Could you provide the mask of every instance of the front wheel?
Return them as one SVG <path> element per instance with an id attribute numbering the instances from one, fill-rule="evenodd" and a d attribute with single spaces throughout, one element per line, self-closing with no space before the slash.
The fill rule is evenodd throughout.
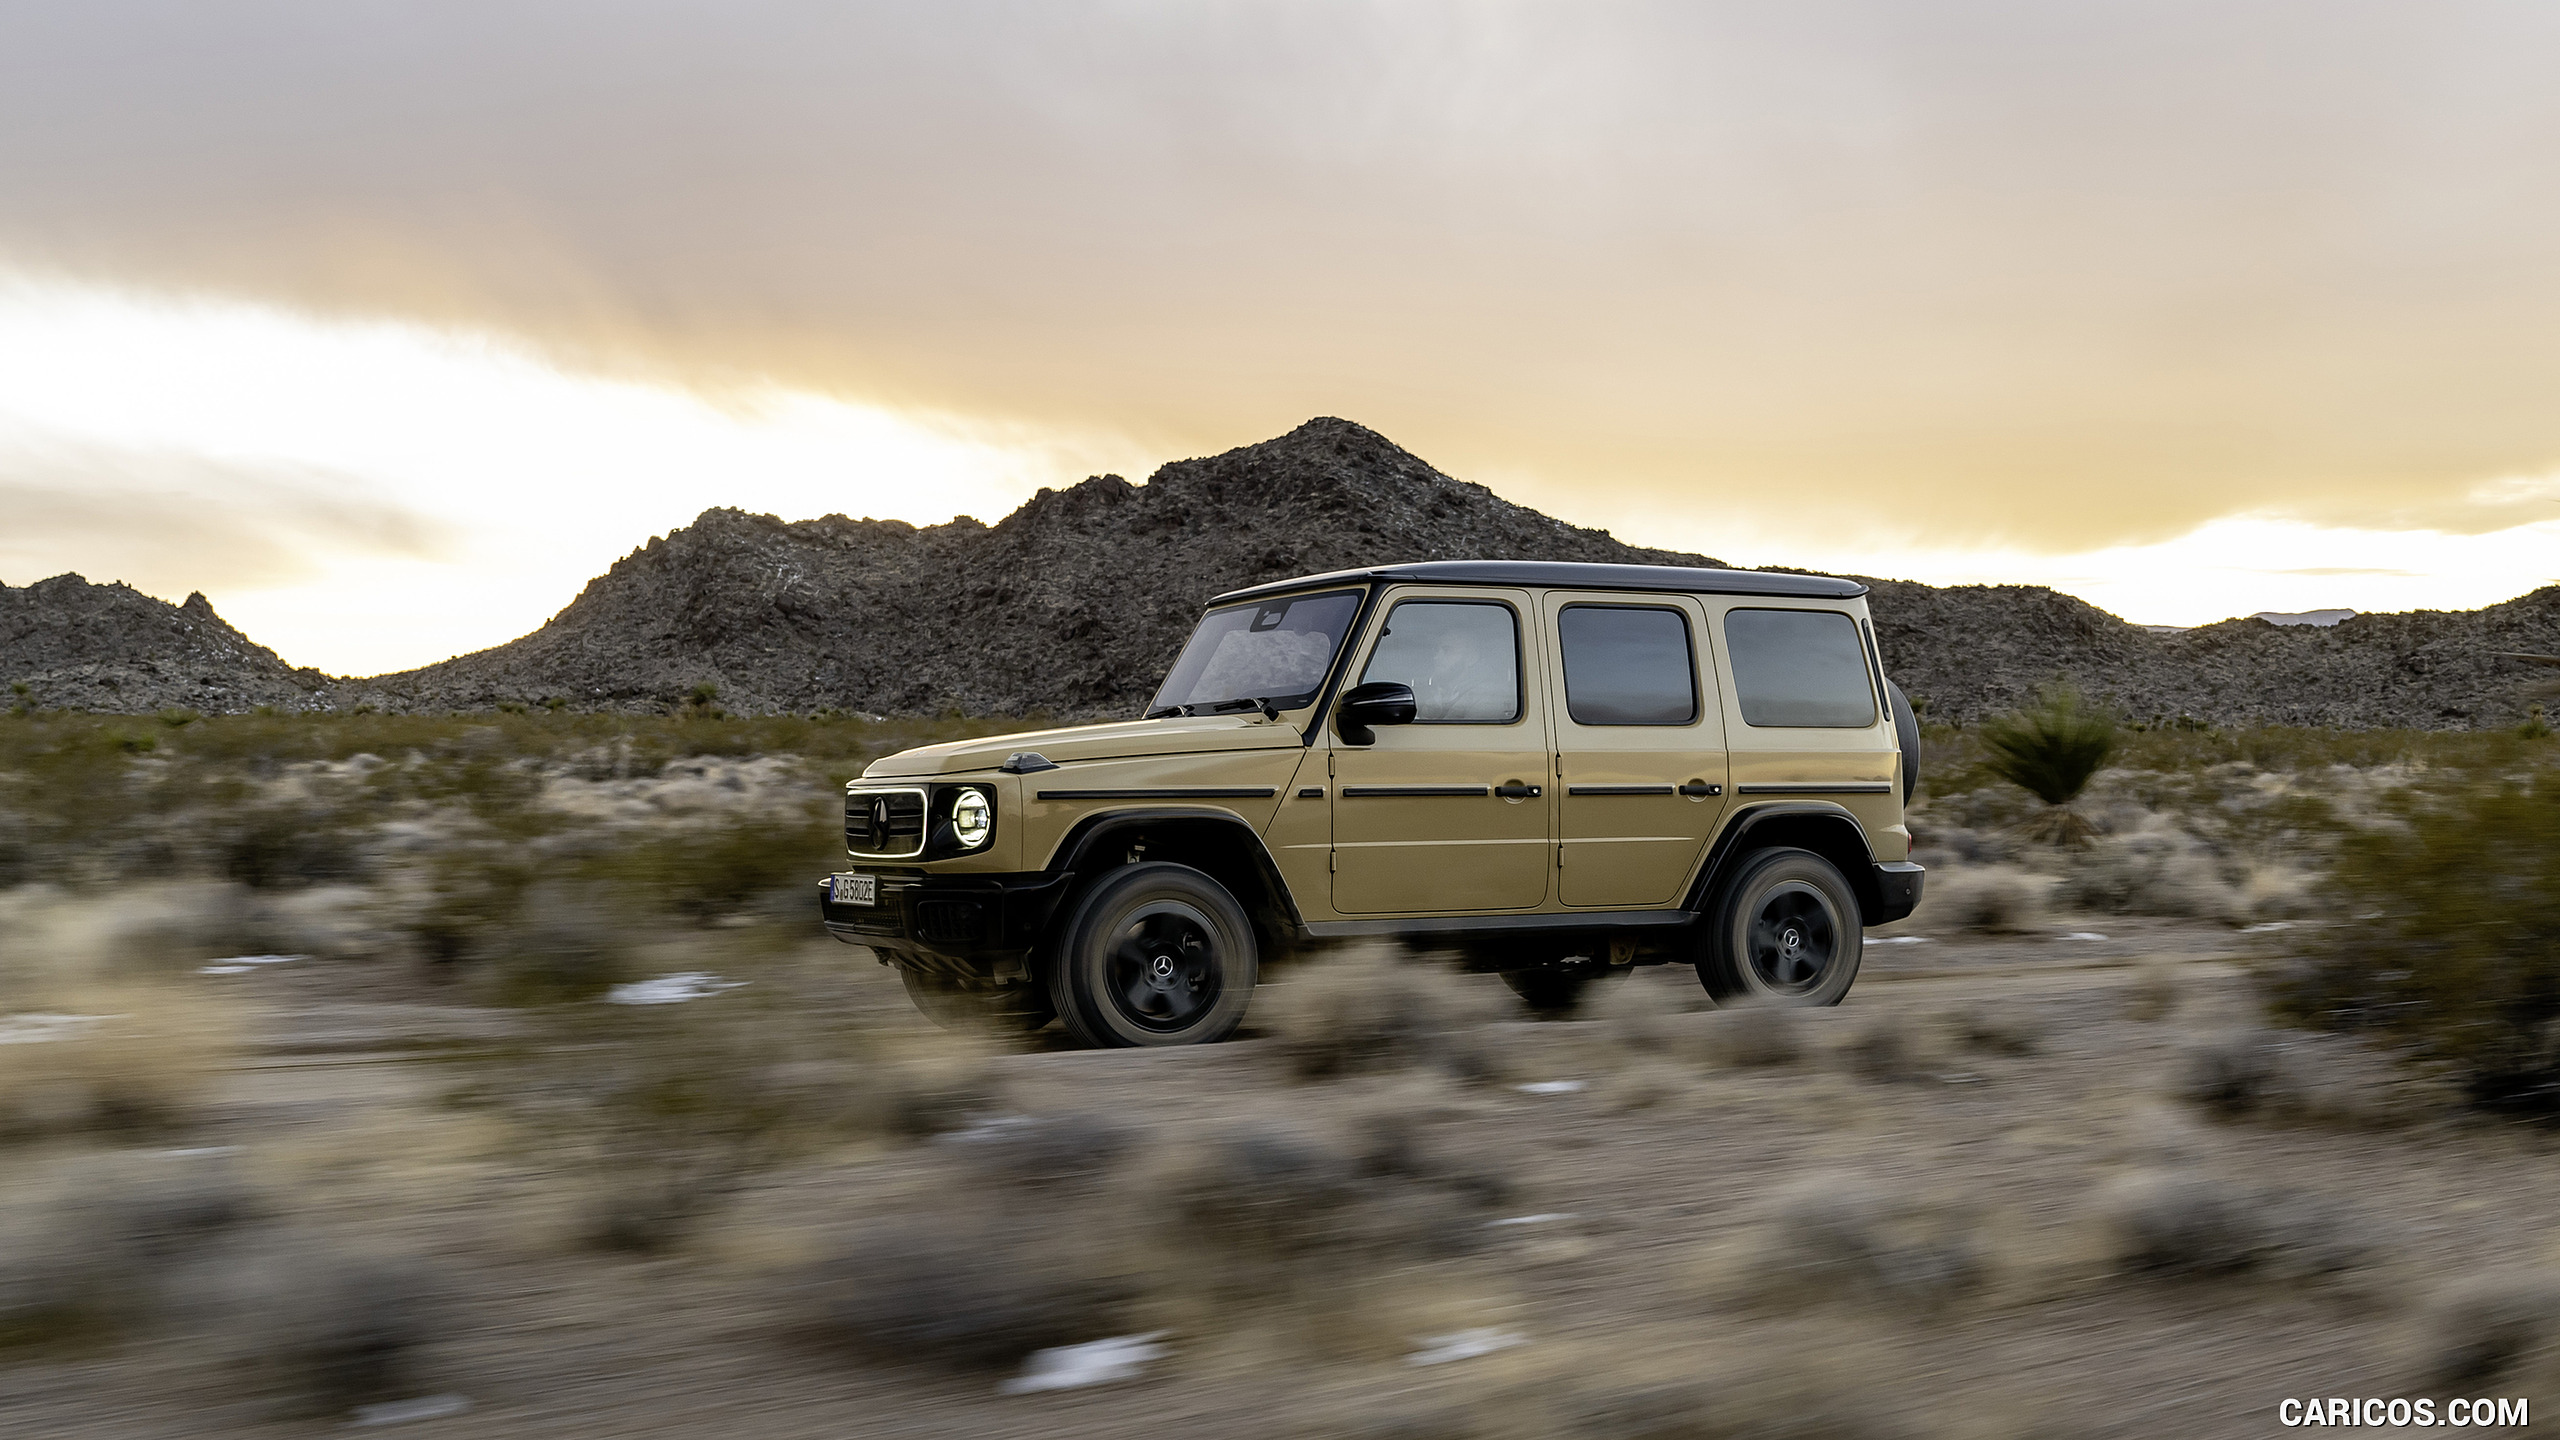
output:
<path id="1" fill-rule="evenodd" d="M 1213 878 L 1188 866 L 1151 862 L 1113 870 L 1090 883 L 1058 940 L 1050 977 L 1050 993 L 1065 1027 L 1083 1044 L 1108 1047 L 1146 1047 L 1210 1043 L 1230 1035 L 1242 1021 L 1259 974 L 1255 932 L 1241 905 Z"/>
<path id="2" fill-rule="evenodd" d="M 1697 969 L 1702 985 L 1719 1004 L 1754 1003 L 1806 1007 L 1838 1005 L 1853 983 L 1862 957 L 1862 921 L 1856 897 L 1837 868 L 1821 856 L 1801 849 L 1775 849 L 1752 855 L 1719 895 Z"/>

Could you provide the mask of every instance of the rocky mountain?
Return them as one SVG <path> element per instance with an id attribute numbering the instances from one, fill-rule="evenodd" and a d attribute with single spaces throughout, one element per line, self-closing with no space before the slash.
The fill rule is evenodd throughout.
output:
<path id="1" fill-rule="evenodd" d="M 1062 718 L 1131 713 L 1146 701 L 1210 595 L 1267 580 L 1399 559 L 1522 558 L 1698 564 L 1703 557 L 1625 546 L 1604 532 L 1575 528 L 1444 475 L 1363 426 L 1319 418 L 1278 439 L 1164 467 L 1143 487 L 1109 475 L 1038 495 L 992 528 L 966 519 L 931 527 L 832 516 L 797 523 L 720 509 L 622 559 L 541 630 L 508 645 L 364 684 L 375 703 L 446 710 L 557 695 L 583 707 L 660 708 L 701 682 L 716 685 L 724 707 L 762 711 L 837 707 L 876 712 L 1050 713 Z"/>
<path id="2" fill-rule="evenodd" d="M 2042 587 L 1937 587 L 1872 579 L 1870 604 L 1888 669 L 1934 717 L 1967 722 L 2027 702 L 2042 684 L 2065 677 L 2138 720 L 2189 718 L 2213 723 L 2462 729 L 2517 721 L 2546 672 L 2498 658 L 2497 651 L 2560 653 L 2560 585 L 2479 611 L 2352 615 L 2331 626 L 2279 625 L 2252 616 L 2184 630 L 2156 632 Z"/>
<path id="3" fill-rule="evenodd" d="M 403 674 L 338 682 L 291 668 L 220 621 L 198 595 L 179 607 L 68 576 L 0 594 L 0 679 L 28 683 L 40 705 L 109 710 L 242 709 L 257 704 L 447 711 L 558 699 L 580 708 L 660 712 L 707 684 L 729 710 L 1049 715 L 1062 720 L 1134 713 L 1147 699 L 1209 596 L 1270 579 L 1376 563 L 1439 558 L 1501 558 L 1714 565 L 1707 557 L 1628 546 L 1604 532 L 1573 527 L 1445 475 L 1362 426 L 1321 418 L 1271 441 L 1165 466 L 1143 487 L 1109 475 L 1039 495 L 992 527 L 967 519 L 930 527 L 839 516 L 796 522 L 720 508 L 626 556 L 531 636 Z M 2153 631 L 2041 586 L 1938 587 L 1877 578 L 1871 604 L 1888 667 L 1934 717 L 1967 722 L 2018 704 L 2062 676 L 2141 719 L 2445 728 L 2512 723 L 2542 672 L 2495 658 L 2494 651 L 2560 652 L 2560 586 L 2477 612 L 2350 615 L 2333 625 L 2276 625 L 2256 616 L 2188 630 Z"/>
<path id="4" fill-rule="evenodd" d="M 176 607 L 119 583 L 95 586 L 76 574 L 65 574 L 17 589 L 0 582 L 0 679 L 32 702 L 53 708 L 132 713 L 184 706 L 209 713 L 246 710 L 262 705 L 303 708 L 330 683 L 319 671 L 294 668 L 223 621 L 200 592 Z"/>

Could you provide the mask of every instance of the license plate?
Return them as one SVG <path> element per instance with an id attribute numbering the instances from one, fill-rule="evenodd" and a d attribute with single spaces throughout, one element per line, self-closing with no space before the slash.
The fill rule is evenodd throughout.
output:
<path id="1" fill-rule="evenodd" d="M 877 902 L 878 877 L 871 874 L 842 873 L 831 876 L 831 900 L 838 904 L 865 906 L 874 906 Z"/>

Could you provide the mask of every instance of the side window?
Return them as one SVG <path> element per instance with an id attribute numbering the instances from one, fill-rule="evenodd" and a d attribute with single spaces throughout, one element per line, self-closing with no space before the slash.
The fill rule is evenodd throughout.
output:
<path id="1" fill-rule="evenodd" d="M 1687 725 L 1698 717 L 1698 699 L 1693 650 L 1686 616 L 1678 609 L 1588 604 L 1567 606 L 1559 613 L 1558 628 L 1568 712 L 1575 724 L 1587 726 Z"/>
<path id="2" fill-rule="evenodd" d="M 1746 724 L 1757 727 L 1864 728 L 1874 723 L 1877 715 L 1864 652 L 1853 619 L 1845 614 L 1828 611 L 1737 609 L 1728 612 L 1725 625 L 1728 656 L 1734 677 L 1736 698 Z"/>
<path id="3" fill-rule="evenodd" d="M 1521 716 L 1520 648 L 1516 617 L 1509 606 L 1496 602 L 1413 600 L 1396 604 L 1362 674 L 1360 682 L 1397 681 L 1412 687 L 1417 701 L 1416 723 L 1511 723 Z"/>

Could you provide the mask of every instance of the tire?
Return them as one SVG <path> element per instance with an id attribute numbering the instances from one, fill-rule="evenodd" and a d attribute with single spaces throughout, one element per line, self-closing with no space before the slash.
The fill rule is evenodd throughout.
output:
<path id="1" fill-rule="evenodd" d="M 1596 982 L 1622 979 L 1634 969 L 1631 965 L 1604 966 L 1548 966 L 1500 971 L 1500 977 L 1529 1010 L 1546 1017 L 1563 1017 L 1577 1010 L 1590 986 Z"/>
<path id="2" fill-rule="evenodd" d="M 1054 949 L 1048 989 L 1063 1024 L 1080 1043 L 1098 1047 L 1149 1047 L 1211 1043 L 1226 1038 L 1241 1023 L 1258 977 L 1258 945 L 1245 910 L 1224 887 L 1202 872 L 1172 863 L 1147 863 L 1114 869 L 1093 881 L 1075 905 Z"/>
<path id="3" fill-rule="evenodd" d="M 1029 1034 L 1044 1028 L 1056 1015 L 1044 987 L 1036 985 L 1011 985 L 993 989 L 971 990 L 952 978 L 901 967 L 899 973 L 909 998 L 927 1019 L 944 1030 Z"/>
<path id="4" fill-rule="evenodd" d="M 1903 803 L 1909 804 L 1920 776 L 1921 758 L 1921 744 L 1918 722 L 1909 700 L 1898 684 L 1887 680 L 1886 686 L 1898 747 L 1901 753 L 1900 787 Z"/>
<path id="5" fill-rule="evenodd" d="M 1862 955 L 1863 933 L 1858 900 L 1839 870 L 1823 857 L 1802 849 L 1782 848 L 1751 854 L 1718 896 L 1697 968 L 1702 985 L 1719 1004 L 1749 1003 L 1812 1007 L 1838 1005 L 1854 982 Z"/>

